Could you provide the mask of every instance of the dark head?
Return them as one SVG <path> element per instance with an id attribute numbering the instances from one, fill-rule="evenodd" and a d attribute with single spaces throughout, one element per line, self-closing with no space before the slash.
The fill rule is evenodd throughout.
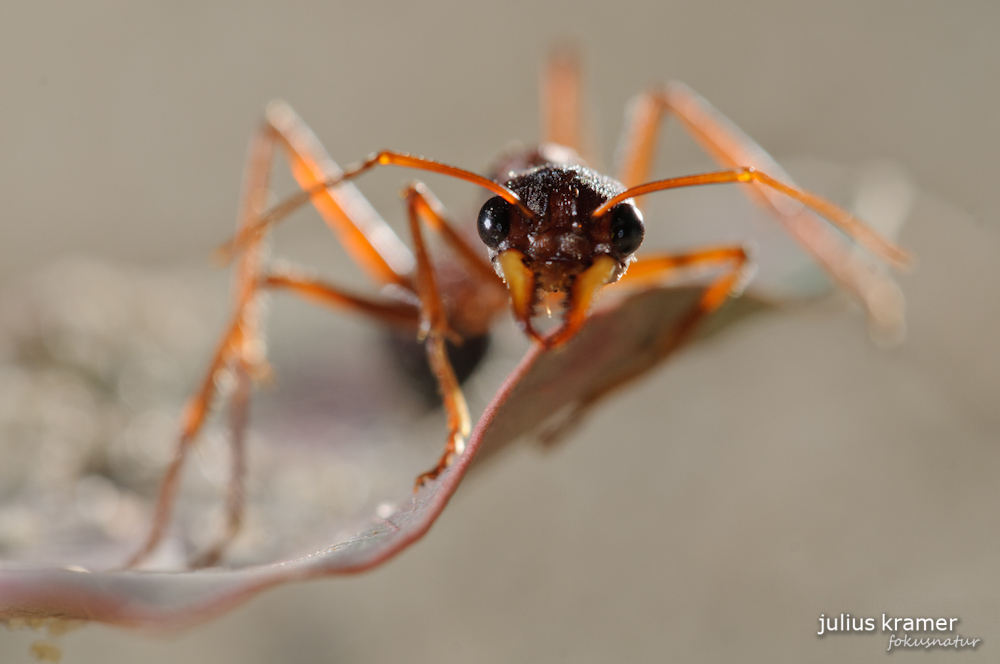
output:
<path id="1" fill-rule="evenodd" d="M 631 200 L 625 200 L 599 215 L 593 214 L 605 203 L 626 190 L 622 183 L 582 166 L 562 164 L 548 164 L 511 175 L 503 184 L 517 195 L 533 215 L 529 217 L 499 196 L 489 199 L 480 210 L 477 230 L 489 250 L 494 267 L 509 287 L 516 319 L 532 333 L 530 321 L 538 304 L 555 299 L 564 308 L 564 327 L 572 325 L 572 319 L 584 317 L 602 286 L 617 281 L 624 273 L 643 237 L 644 227 L 641 214 Z"/>

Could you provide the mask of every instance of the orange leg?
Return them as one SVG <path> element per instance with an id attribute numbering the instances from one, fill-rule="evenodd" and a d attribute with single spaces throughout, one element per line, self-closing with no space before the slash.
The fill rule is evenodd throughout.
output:
<path id="1" fill-rule="evenodd" d="M 769 211 L 785 228 L 826 270 L 839 283 L 861 301 L 878 327 L 890 329 L 901 324 L 902 296 L 897 286 L 882 269 L 873 269 L 872 263 L 861 258 L 835 233 L 804 206 L 809 204 L 800 198 L 792 201 L 782 186 L 802 195 L 791 179 L 765 151 L 706 101 L 682 84 L 672 83 L 664 88 L 644 93 L 633 102 L 617 154 L 619 179 L 628 187 L 639 185 L 648 178 L 662 121 L 668 113 L 673 114 L 711 157 L 724 167 L 754 168 L 760 174 L 746 190 L 751 200 Z M 837 226 L 854 241 L 866 246 L 890 262 L 905 263 L 905 256 L 863 224 L 844 223 Z"/>
<path id="2" fill-rule="evenodd" d="M 249 411 L 253 377 L 248 368 L 240 362 L 234 371 L 235 385 L 229 404 L 230 424 L 231 470 L 226 502 L 226 525 L 224 531 L 212 546 L 189 562 L 192 568 L 200 568 L 214 566 L 220 561 L 226 549 L 239 533 L 242 526 L 245 509 L 245 492 L 244 481 L 246 474 L 246 456 L 245 443 L 249 417 Z"/>
<path id="3" fill-rule="evenodd" d="M 249 418 L 249 406 L 253 377 L 248 367 L 239 362 L 234 369 L 235 388 L 229 402 L 232 463 L 226 503 L 226 530 L 212 546 L 192 560 L 191 566 L 196 568 L 213 566 L 218 563 L 228 546 L 238 534 L 242 525 L 245 508 L 244 480 L 246 473 L 245 437 Z M 271 273 L 258 280 L 258 287 L 264 289 L 283 289 L 305 299 L 320 305 L 355 311 L 388 325 L 416 329 L 419 323 L 419 309 L 407 303 L 386 302 L 347 293 L 329 284 L 316 280 L 303 278 L 286 271 L 281 273 Z"/>
<path id="4" fill-rule="evenodd" d="M 455 456 L 463 452 L 466 439 L 471 430 L 471 421 L 466 401 L 447 355 L 445 340 L 453 334 L 450 328 L 448 318 L 423 236 L 421 225 L 422 221 L 433 227 L 448 227 L 441 215 L 437 214 L 435 202 L 427 197 L 426 189 L 418 183 L 408 187 L 404 193 L 407 202 L 409 224 L 417 262 L 416 289 L 421 301 L 421 335 L 425 341 L 429 363 L 438 383 L 447 418 L 448 435 L 443 453 L 435 467 L 418 477 L 415 484 L 417 490 L 426 482 L 434 479 L 451 464 Z"/>
<path id="5" fill-rule="evenodd" d="M 239 319 L 226 333 L 200 389 L 189 402 L 175 455 L 161 482 L 152 528 L 143 546 L 126 565 L 131 567 L 141 563 L 157 546 L 165 533 L 179 484 L 181 471 L 188 452 L 205 422 L 218 390 L 219 375 L 227 369 L 234 373 L 235 388 L 230 399 L 230 440 L 233 453 L 232 471 L 227 496 L 227 531 L 211 548 L 194 559 L 191 566 L 200 567 L 216 564 L 227 546 L 238 533 L 242 520 L 244 503 L 243 480 L 245 473 L 245 432 L 247 424 L 252 380 L 261 373 L 250 361 L 251 355 L 238 349 L 256 346 L 248 335 L 249 326 L 245 320 L 249 307 L 245 307 Z M 388 325 L 417 329 L 420 322 L 420 311 L 408 303 L 386 302 L 347 293 L 323 282 L 301 278 L 288 273 L 266 275 L 257 281 L 253 289 L 284 289 L 315 303 L 355 311 Z M 258 359 L 255 366 L 260 366 L 262 362 Z"/>
<path id="6" fill-rule="evenodd" d="M 367 201 L 352 183 L 343 183 L 334 188 L 321 186 L 324 182 L 342 177 L 344 173 L 329 156 L 317 138 L 291 107 L 279 100 L 268 105 L 264 132 L 283 147 L 297 182 L 304 191 L 310 192 L 311 201 L 353 259 L 376 283 L 410 286 L 409 276 L 414 268 L 413 256 L 406 246 Z"/>
<path id="7" fill-rule="evenodd" d="M 439 382 L 449 421 L 449 445 L 436 470 L 423 477 L 436 476 L 462 448 L 471 427 L 465 401 L 446 355 L 444 338 L 458 338 L 451 330 L 417 221 L 422 220 L 441 235 L 468 267 L 471 280 L 485 291 L 506 292 L 487 262 L 456 233 L 444 217 L 440 204 L 423 185 L 413 185 L 407 194 L 417 259 L 347 180 L 377 165 L 394 165 L 451 175 L 480 185 L 510 199 L 513 204 L 524 207 L 513 193 L 475 174 L 418 157 L 383 151 L 345 173 L 329 158 L 311 131 L 287 105 L 277 102 L 269 106 L 265 124 L 252 141 L 245 172 L 240 219 L 236 237 L 228 248 L 239 257 L 235 270 L 235 313 L 198 392 L 192 397 L 187 408 L 175 454 L 161 482 L 150 533 L 126 566 L 140 565 L 159 545 L 169 524 L 184 461 L 206 419 L 217 393 L 218 378 L 224 370 L 233 370 L 238 378 L 231 425 L 234 461 L 227 503 L 228 527 L 221 539 L 195 562 L 212 565 L 239 531 L 243 513 L 244 433 L 250 395 L 245 375 L 253 378 L 263 372 L 264 363 L 258 329 L 256 297 L 260 288 L 284 288 L 311 300 L 364 313 L 386 324 L 419 327 L 426 340 L 430 365 Z M 287 273 L 262 274 L 260 249 L 269 226 L 299 205 L 311 200 L 358 265 L 377 283 L 394 284 L 416 293 L 421 301 L 420 309 L 405 303 L 381 301 L 350 294 L 324 283 Z M 305 191 L 265 213 L 270 168 L 276 144 L 284 148 L 294 175 Z M 478 325 L 489 328 L 483 316 Z"/>
<path id="8" fill-rule="evenodd" d="M 387 302 L 347 293 L 330 284 L 296 275 L 288 271 L 268 274 L 259 280 L 260 288 L 289 290 L 299 296 L 318 304 L 353 310 L 390 325 L 419 329 L 419 334 L 425 341 L 430 367 L 438 381 L 447 417 L 449 432 L 445 450 L 434 469 L 420 476 L 416 483 L 417 489 L 426 481 L 434 478 L 449 465 L 456 454 L 460 454 L 471 427 L 467 405 L 447 356 L 445 339 L 461 343 L 462 337 L 452 330 L 424 240 L 421 222 L 439 234 L 469 269 L 470 280 L 480 285 L 480 292 L 493 290 L 500 294 L 498 302 L 502 304 L 506 291 L 487 260 L 457 233 L 447 219 L 442 206 L 425 185 L 418 182 L 409 186 L 404 193 L 407 204 L 415 251 L 416 271 L 412 282 L 421 303 L 419 310 L 408 303 Z M 239 504 L 239 498 L 234 488 L 229 504 Z M 489 321 L 478 321 L 484 333 L 489 327 Z M 239 522 L 230 510 L 230 524 Z M 233 528 L 223 546 L 237 533 Z M 465 328 L 475 327 L 466 323 Z M 498 306 L 493 311 L 503 310 Z M 217 546 L 213 550 L 223 550 Z"/>
<path id="9" fill-rule="evenodd" d="M 702 320 L 715 311 L 730 298 L 738 296 L 751 276 L 752 266 L 746 249 L 739 246 L 716 246 L 674 255 L 661 254 L 642 258 L 632 265 L 624 277 L 610 288 L 634 289 L 668 284 L 696 272 L 721 267 L 729 268 L 710 282 L 702 296 L 689 313 L 672 329 L 659 338 L 655 351 L 654 364 L 662 361 L 686 341 Z M 546 446 L 557 444 L 582 423 L 588 411 L 608 395 L 648 371 L 651 365 L 645 365 L 641 374 L 627 376 L 605 385 L 581 399 L 540 434 L 539 439 Z"/>
<path id="10" fill-rule="evenodd" d="M 552 53 L 541 76 L 541 143 L 553 143 L 571 148 L 579 154 L 583 154 L 582 136 L 581 71 L 579 56 L 573 49 L 563 49 Z"/>
<path id="11" fill-rule="evenodd" d="M 322 281 L 306 278 L 286 270 L 281 272 L 272 272 L 260 279 L 260 287 L 268 289 L 285 289 L 304 299 L 319 305 L 351 310 L 391 326 L 416 329 L 420 320 L 419 310 L 410 303 L 379 300 L 349 293 Z"/>
<path id="12" fill-rule="evenodd" d="M 160 483 L 150 530 L 141 546 L 126 563 L 126 567 L 134 567 L 144 561 L 159 545 L 169 524 L 184 462 L 205 421 L 218 392 L 219 380 L 225 371 L 235 363 L 247 369 L 248 373 L 261 373 L 266 370 L 258 335 L 258 309 L 256 305 L 257 273 L 261 259 L 260 242 L 253 242 L 244 247 L 234 268 L 234 313 L 232 321 L 222 337 L 200 387 L 188 401 L 181 418 L 181 430 L 173 457 Z M 250 226 L 265 207 L 268 191 L 269 171 L 273 153 L 273 141 L 265 130 L 255 135 L 250 144 L 245 169 L 238 225 L 239 230 Z M 233 435 L 234 445 L 242 445 L 240 437 Z"/>
<path id="13" fill-rule="evenodd" d="M 254 319 L 255 309 L 252 298 L 244 305 L 223 337 L 199 389 L 190 399 L 182 416 L 181 430 L 172 460 L 161 480 L 150 530 L 140 549 L 127 561 L 126 567 L 130 568 L 140 564 L 154 551 L 161 541 L 169 524 L 184 462 L 190 449 L 204 424 L 217 395 L 221 377 L 234 363 L 245 369 L 247 373 L 258 373 L 263 363 L 257 351 L 256 326 Z"/>
<path id="14" fill-rule="evenodd" d="M 310 289 L 301 283 L 295 286 L 281 282 L 281 275 L 274 276 L 271 283 L 261 283 L 261 251 L 264 234 L 252 230 L 259 224 L 268 196 L 270 170 L 276 144 L 284 147 L 294 174 L 304 188 L 313 188 L 306 200 L 313 200 L 324 219 L 334 230 L 352 257 L 376 282 L 397 284 L 411 289 L 409 273 L 413 266 L 413 255 L 350 183 L 341 184 L 334 190 L 316 186 L 317 182 L 339 178 L 343 173 L 327 155 L 309 130 L 287 105 L 276 103 L 270 106 L 263 126 L 252 139 L 245 168 L 237 235 L 247 238 L 240 246 L 234 271 L 234 319 L 223 336 L 201 385 L 185 409 L 174 456 L 161 481 L 150 530 L 140 548 L 126 563 L 127 568 L 138 565 L 154 551 L 161 541 L 169 524 L 184 462 L 218 395 L 219 378 L 227 369 L 255 377 L 266 371 L 259 331 L 257 293 L 262 286 Z M 386 305 L 379 314 L 379 305 L 364 306 L 360 300 L 340 293 L 343 305 L 386 319 L 417 318 L 392 305 Z M 230 492 L 230 531 L 241 522 L 242 464 L 236 462 Z M 234 457 L 243 457 L 243 436 L 239 426 L 233 424 Z M 237 395 L 236 411 L 248 411 L 249 394 L 244 397 Z M 319 284 L 311 284 L 314 295 L 321 297 Z"/>
<path id="15" fill-rule="evenodd" d="M 447 244 L 451 247 L 466 266 L 473 277 L 483 282 L 496 284 L 502 287 L 502 282 L 496 273 L 490 261 L 486 258 L 481 243 L 474 246 L 455 230 L 451 222 L 449 222 L 443 206 L 426 185 L 420 182 L 414 182 L 402 193 L 410 205 L 412 205 L 415 213 L 430 229 L 441 235 Z"/>
<path id="16" fill-rule="evenodd" d="M 729 298 L 740 295 L 749 278 L 751 270 L 747 249 L 741 246 L 726 245 L 709 247 L 681 254 L 658 254 L 642 257 L 633 264 L 614 287 L 631 289 L 654 286 L 662 286 L 698 272 L 722 266 L 730 266 L 729 270 L 710 283 L 697 308 L 704 315 L 713 312 Z"/>

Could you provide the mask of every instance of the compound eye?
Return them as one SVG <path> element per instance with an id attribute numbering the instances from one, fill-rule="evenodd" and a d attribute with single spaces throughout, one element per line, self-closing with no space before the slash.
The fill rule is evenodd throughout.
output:
<path id="1" fill-rule="evenodd" d="M 621 203 L 612 210 L 611 233 L 611 241 L 616 250 L 624 256 L 634 253 L 640 245 L 644 236 L 644 225 L 641 213 L 632 203 Z"/>
<path id="2" fill-rule="evenodd" d="M 485 244 L 492 249 L 496 249 L 503 240 L 507 238 L 510 231 L 510 204 L 499 195 L 488 200 L 480 210 L 477 226 L 479 235 Z"/>

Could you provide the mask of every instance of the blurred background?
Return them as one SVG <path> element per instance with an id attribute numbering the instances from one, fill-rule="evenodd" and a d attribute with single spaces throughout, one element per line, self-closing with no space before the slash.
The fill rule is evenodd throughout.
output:
<path id="1" fill-rule="evenodd" d="M 64 638 L 65 661 L 450 661 L 843 661 L 883 657 L 887 634 L 816 636 L 819 615 L 960 617 L 959 633 L 986 640 L 977 650 L 997 648 L 1000 582 L 997 572 L 1000 362 L 994 331 L 1000 322 L 998 225 L 1000 10 L 995 3 L 863 2 L 637 3 L 263 3 L 134 5 L 92 2 L 77 7 L 42 1 L 0 7 L 0 118 L 0 286 L 64 257 L 89 256 L 146 270 L 208 269 L 208 252 L 231 234 L 246 143 L 270 98 L 290 101 L 342 165 L 382 148 L 405 150 L 481 171 L 507 142 L 537 137 L 537 71 L 551 46 L 573 40 L 584 53 L 589 111 L 603 157 L 609 161 L 627 99 L 654 82 L 679 78 L 701 93 L 784 163 L 817 158 L 851 170 L 887 160 L 906 173 L 918 193 L 900 241 L 920 256 L 919 270 L 900 279 L 910 303 L 908 342 L 886 351 L 869 342 L 861 314 L 839 302 L 753 320 L 710 344 L 692 350 L 601 409 L 573 441 L 547 455 L 523 445 L 471 477 L 425 540 L 373 574 L 276 589 L 207 625 L 164 639 L 94 625 Z M 711 167 L 691 142 L 674 130 L 665 138 L 659 171 L 662 176 Z M 372 173 L 361 188 L 390 221 L 402 219 L 397 193 L 408 173 Z M 317 246 L 315 223 L 286 228 L 283 244 L 305 262 L 329 261 Z M 455 214 L 471 211 L 478 193 L 461 184 L 427 178 Z M 2 660 L 27 661 L 31 634 L 0 632 Z M 351 284 L 352 277 L 322 263 L 323 271 Z"/>

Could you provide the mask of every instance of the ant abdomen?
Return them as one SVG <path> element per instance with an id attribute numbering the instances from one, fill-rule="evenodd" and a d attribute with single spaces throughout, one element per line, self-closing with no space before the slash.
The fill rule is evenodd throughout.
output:
<path id="1" fill-rule="evenodd" d="M 439 407 L 442 402 L 437 379 L 432 371 L 427 358 L 426 346 L 408 331 L 394 330 L 387 330 L 385 341 L 387 347 L 402 375 L 416 393 L 420 394 L 428 410 Z M 464 384 L 480 365 L 489 350 L 491 343 L 490 334 L 485 334 L 480 336 L 465 338 L 461 345 L 446 341 L 447 355 L 460 385 Z"/>

